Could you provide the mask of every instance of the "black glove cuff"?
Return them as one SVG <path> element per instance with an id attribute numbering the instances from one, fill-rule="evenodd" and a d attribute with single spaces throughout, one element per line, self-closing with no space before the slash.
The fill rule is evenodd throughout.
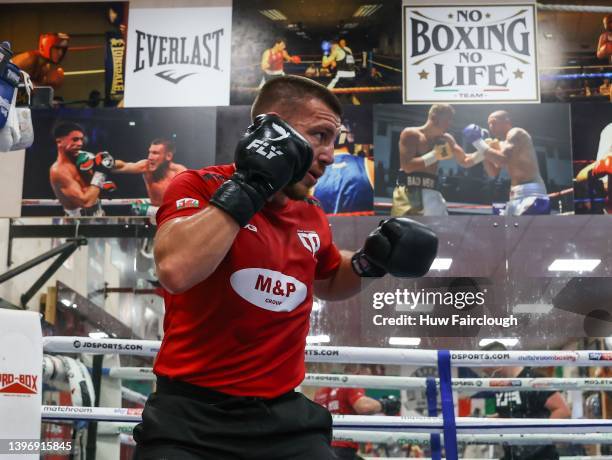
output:
<path id="1" fill-rule="evenodd" d="M 357 251 L 352 257 L 351 260 L 351 264 L 354 271 L 358 276 L 362 277 L 366 277 L 379 278 L 385 276 L 387 272 L 382 268 L 372 263 L 370 259 L 361 251 Z"/>
<path id="2" fill-rule="evenodd" d="M 226 181 L 220 186 L 212 197 L 210 203 L 222 209 L 236 220 L 240 227 L 244 227 L 251 219 L 265 204 L 265 198 L 256 190 L 244 181 L 241 175 L 235 173 L 230 179 Z"/>

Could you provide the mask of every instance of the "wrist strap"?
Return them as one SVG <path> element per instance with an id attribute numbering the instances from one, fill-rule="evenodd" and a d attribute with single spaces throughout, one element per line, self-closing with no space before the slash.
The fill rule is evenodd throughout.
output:
<path id="1" fill-rule="evenodd" d="M 431 150 L 431 151 L 425 154 L 420 157 L 424 162 L 426 167 L 432 165 L 438 161 L 436 155 L 435 150 Z"/>
<path id="2" fill-rule="evenodd" d="M 379 278 L 385 276 L 387 271 L 378 266 L 373 264 L 369 259 L 362 251 L 358 251 L 353 255 L 351 259 L 351 263 L 353 270 L 358 276 L 363 277 L 368 277 Z"/>
<path id="3" fill-rule="evenodd" d="M 265 204 L 265 200 L 257 190 L 245 182 L 241 174 L 236 173 L 219 187 L 209 202 L 226 212 L 243 228 L 251 219 Z"/>

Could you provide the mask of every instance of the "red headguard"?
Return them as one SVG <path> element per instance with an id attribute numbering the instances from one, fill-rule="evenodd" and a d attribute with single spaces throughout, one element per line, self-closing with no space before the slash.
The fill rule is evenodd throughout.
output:
<path id="1" fill-rule="evenodd" d="M 68 47 L 69 36 L 64 33 L 46 33 L 39 36 L 39 51 L 40 55 L 51 62 L 58 63 L 62 60 Z M 52 56 L 52 49 L 54 48 L 62 49 L 65 50 L 56 57 Z"/>

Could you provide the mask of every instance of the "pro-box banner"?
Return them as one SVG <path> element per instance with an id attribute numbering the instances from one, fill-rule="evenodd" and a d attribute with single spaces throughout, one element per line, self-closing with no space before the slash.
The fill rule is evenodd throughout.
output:
<path id="1" fill-rule="evenodd" d="M 0 457 L 8 459 L 40 459 L 39 451 L 45 450 L 35 443 L 40 444 L 42 390 L 42 364 L 43 354 L 42 335 L 39 316 L 37 312 L 0 309 L 0 415 Z"/>
<path id="2" fill-rule="evenodd" d="M 404 65 L 403 92 L 404 104 L 444 101 L 455 103 L 494 102 L 539 102 L 539 84 L 537 68 L 536 27 L 536 12 L 534 3 L 516 4 L 501 4 L 416 6 L 413 1 L 403 0 L 403 31 Z"/>
<path id="3" fill-rule="evenodd" d="M 141 7 L 131 3 L 126 66 L 125 107 L 138 107 L 221 106 L 229 104 L 231 41 L 231 0 L 217 0 L 213 6 L 177 7 Z"/>

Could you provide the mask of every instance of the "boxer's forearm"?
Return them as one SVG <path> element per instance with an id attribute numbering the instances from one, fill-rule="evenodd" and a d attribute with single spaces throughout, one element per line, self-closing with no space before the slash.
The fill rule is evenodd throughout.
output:
<path id="1" fill-rule="evenodd" d="M 362 278 L 357 275 L 352 268 L 351 262 L 352 252 L 343 250 L 341 252 L 342 259 L 339 267 L 332 277 L 326 280 L 320 280 L 315 282 L 314 291 L 315 296 L 324 300 L 334 301 L 347 299 L 355 295 L 371 282 L 372 279 Z"/>
<path id="2" fill-rule="evenodd" d="M 228 252 L 240 228 L 234 219 L 222 210 L 214 206 L 209 206 L 201 212 L 189 217 L 171 220 L 160 227 L 155 239 L 155 258 L 157 274 L 162 285 L 172 293 L 182 293 L 207 278 L 211 275 Z"/>

